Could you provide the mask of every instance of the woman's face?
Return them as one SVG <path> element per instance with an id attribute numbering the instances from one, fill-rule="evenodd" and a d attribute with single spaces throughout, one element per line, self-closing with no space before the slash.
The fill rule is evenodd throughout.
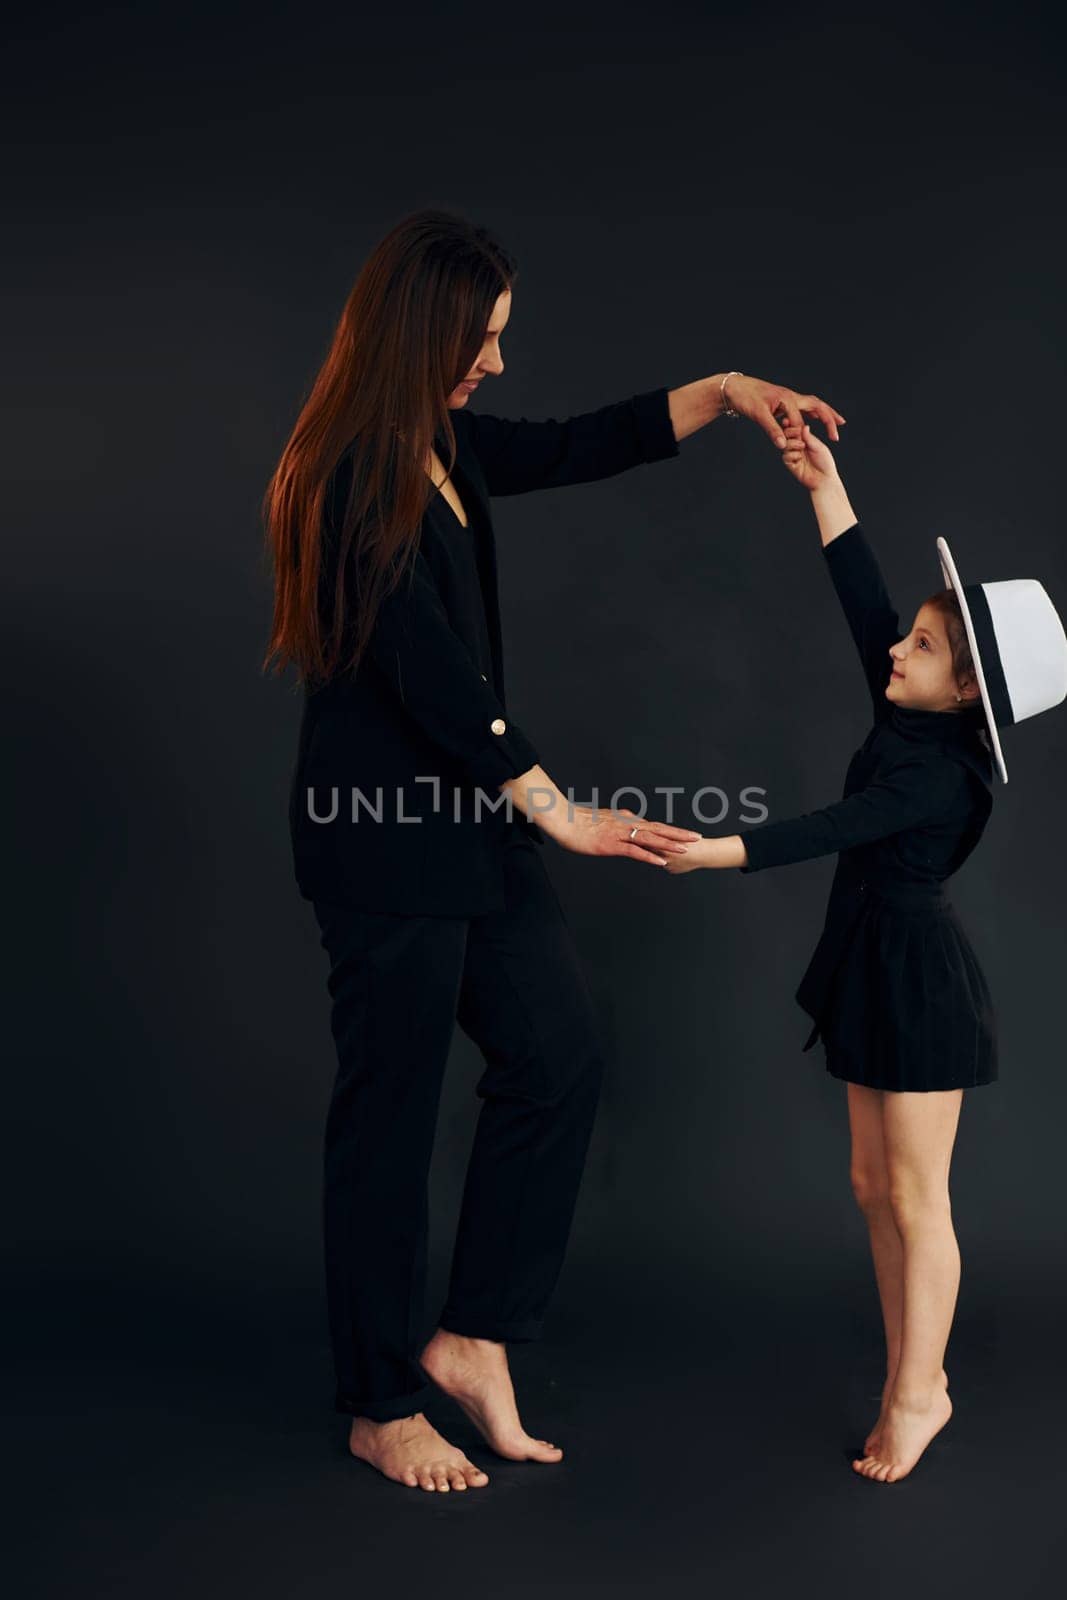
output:
<path id="1" fill-rule="evenodd" d="M 936 608 L 924 604 L 917 613 L 910 633 L 890 648 L 892 673 L 886 688 L 886 698 L 902 707 L 939 711 L 956 710 L 979 697 L 978 683 L 968 676 L 957 682 L 953 671 L 951 650 L 942 615 Z"/>
<path id="2" fill-rule="evenodd" d="M 464 407 L 482 379 L 489 374 L 499 375 L 504 369 L 499 342 L 510 315 L 511 303 L 511 290 L 506 290 L 496 300 L 482 344 L 474 363 L 463 381 L 450 394 L 446 403 L 451 410 Z"/>

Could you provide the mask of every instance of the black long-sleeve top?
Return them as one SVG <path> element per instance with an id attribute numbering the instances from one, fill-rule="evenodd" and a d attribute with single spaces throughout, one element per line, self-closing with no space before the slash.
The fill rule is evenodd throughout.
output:
<path id="1" fill-rule="evenodd" d="M 900 707 L 887 700 L 885 692 L 891 670 L 889 648 L 902 637 L 897 613 L 887 593 L 881 570 L 859 522 L 824 546 L 825 561 L 861 661 L 873 705 L 875 724 L 849 766 L 842 799 L 812 812 L 740 830 L 749 863 L 738 870 L 748 873 L 832 853 L 844 853 L 858 872 L 884 882 L 939 882 L 957 869 L 976 844 L 991 808 L 992 766 L 979 711 L 937 712 Z"/>

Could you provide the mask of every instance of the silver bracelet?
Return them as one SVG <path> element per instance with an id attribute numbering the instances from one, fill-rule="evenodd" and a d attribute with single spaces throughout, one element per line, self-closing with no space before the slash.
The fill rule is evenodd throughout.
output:
<path id="1" fill-rule="evenodd" d="M 742 372 L 732 371 L 725 374 L 720 383 L 721 414 L 727 417 L 736 417 L 741 414 L 731 407 L 726 396 L 725 387 L 727 381 L 729 377 L 734 375 L 743 376 Z"/>

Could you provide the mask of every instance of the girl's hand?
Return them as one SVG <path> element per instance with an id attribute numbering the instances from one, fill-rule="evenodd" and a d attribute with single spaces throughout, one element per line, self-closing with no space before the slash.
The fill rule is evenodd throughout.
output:
<path id="1" fill-rule="evenodd" d="M 714 869 L 739 868 L 748 865 L 748 857 L 744 842 L 738 835 L 700 837 L 697 842 L 688 846 L 684 855 L 673 856 L 668 859 L 665 869 L 672 875 L 679 875 L 701 868 Z"/>
<path id="2" fill-rule="evenodd" d="M 803 486 L 812 492 L 840 482 L 835 459 L 828 447 L 813 434 L 807 423 L 796 424 L 787 420 L 782 425 L 787 440 L 782 456 L 783 465 Z"/>
<path id="3" fill-rule="evenodd" d="M 699 845 L 689 845 L 684 855 L 675 855 L 668 858 L 665 869 L 672 876 L 680 875 L 699 869 L 705 864 L 700 858 Z"/>
<path id="4" fill-rule="evenodd" d="M 672 875 L 679 875 L 712 865 L 713 861 L 715 840 L 702 837 L 698 843 L 688 846 L 685 854 L 671 857 L 666 864 L 666 871 Z"/>

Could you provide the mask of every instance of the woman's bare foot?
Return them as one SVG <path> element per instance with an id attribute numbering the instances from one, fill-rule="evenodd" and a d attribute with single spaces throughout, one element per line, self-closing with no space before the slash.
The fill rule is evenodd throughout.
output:
<path id="1" fill-rule="evenodd" d="M 852 1462 L 853 1469 L 864 1477 L 887 1483 L 899 1481 L 911 1471 L 932 1439 L 948 1422 L 953 1410 L 947 1391 L 938 1388 L 926 1398 L 913 1404 L 905 1404 L 895 1398 L 890 1401 L 876 1451 Z"/>
<path id="2" fill-rule="evenodd" d="M 464 1454 L 441 1436 L 420 1411 L 410 1416 L 385 1422 L 376 1422 L 361 1416 L 353 1416 L 348 1448 L 354 1456 L 367 1462 L 388 1477 L 407 1486 L 433 1491 L 466 1490 L 468 1486 L 483 1487 L 490 1481 L 486 1473 L 472 1464 Z"/>
<path id="3" fill-rule="evenodd" d="M 550 1442 L 530 1436 L 522 1426 L 518 1413 L 504 1343 L 464 1336 L 438 1328 L 423 1351 L 419 1361 L 429 1377 L 458 1403 L 497 1454 L 512 1460 L 534 1460 L 547 1463 L 562 1460 L 563 1451 Z"/>
<path id="4" fill-rule="evenodd" d="M 863 1453 L 865 1457 L 876 1453 L 878 1446 L 881 1432 L 889 1406 L 892 1390 L 892 1382 L 887 1378 L 883 1390 L 879 1415 L 877 1420 L 864 1442 Z M 948 1383 L 946 1371 L 942 1368 L 940 1380 L 947 1391 Z"/>

